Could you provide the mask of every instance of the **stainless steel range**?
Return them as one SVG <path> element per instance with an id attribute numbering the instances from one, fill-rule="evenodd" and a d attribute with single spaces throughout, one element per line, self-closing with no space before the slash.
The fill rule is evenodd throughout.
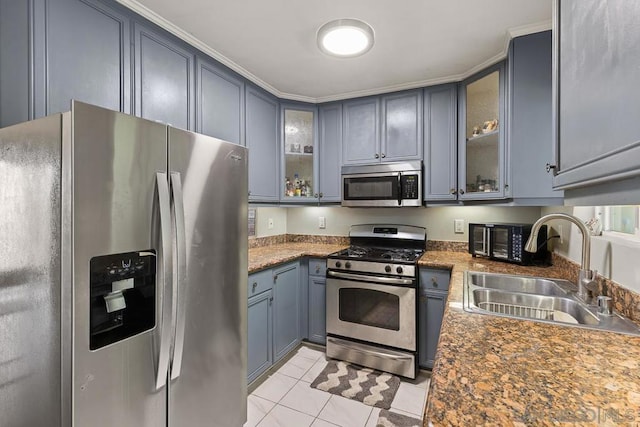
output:
<path id="1" fill-rule="evenodd" d="M 426 228 L 403 225 L 383 225 L 367 224 L 352 226 L 350 232 L 350 248 L 328 256 L 327 265 L 326 297 L 327 356 L 415 379 L 417 369 L 416 319 L 417 307 L 417 262 L 426 249 Z"/>

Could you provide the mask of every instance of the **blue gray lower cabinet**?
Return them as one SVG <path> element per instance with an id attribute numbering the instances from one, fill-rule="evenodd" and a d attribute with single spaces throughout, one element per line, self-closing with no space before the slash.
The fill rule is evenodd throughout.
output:
<path id="1" fill-rule="evenodd" d="M 326 346 L 326 259 L 310 258 L 308 264 L 308 340 Z"/>
<path id="2" fill-rule="evenodd" d="M 420 269 L 419 305 L 418 310 L 418 353 L 420 367 L 429 369 L 433 367 L 446 302 L 448 293 L 447 291 L 451 274 L 447 271 L 440 270 Z M 433 287 L 435 282 L 440 282 L 437 289 Z M 441 283 L 446 276 L 447 284 Z M 437 278 L 434 282 L 433 278 Z"/>
<path id="3" fill-rule="evenodd" d="M 250 383 L 273 364 L 272 349 L 273 336 L 272 317 L 272 311 L 273 293 L 269 290 L 248 299 L 248 340 L 247 349 L 248 353 L 247 362 L 247 366 L 248 382 Z"/>
<path id="4" fill-rule="evenodd" d="M 299 343 L 299 330 L 300 326 L 299 311 L 299 262 L 294 262 L 273 270 L 274 313 L 273 317 L 274 327 L 274 362 L 278 361 Z"/>
<path id="5" fill-rule="evenodd" d="M 300 341 L 300 321 L 299 317 L 300 303 L 300 263 L 296 261 L 271 269 L 267 269 L 251 274 L 248 279 L 248 316 L 247 371 L 249 384 L 295 347 Z"/>
<path id="6" fill-rule="evenodd" d="M 313 276 L 309 275 L 309 335 L 308 337 L 309 341 L 320 344 L 326 345 L 326 278 L 323 276 Z"/>

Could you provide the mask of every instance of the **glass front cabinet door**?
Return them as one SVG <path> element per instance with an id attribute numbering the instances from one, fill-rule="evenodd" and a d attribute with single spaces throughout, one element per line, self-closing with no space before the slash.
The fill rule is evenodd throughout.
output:
<path id="1" fill-rule="evenodd" d="M 317 145 L 317 107 L 283 103 L 281 107 L 283 152 L 282 162 L 281 201 L 289 203 L 303 202 L 307 203 L 319 200 L 318 188 Z"/>
<path id="2" fill-rule="evenodd" d="M 504 62 L 501 62 L 461 83 L 459 109 L 459 181 L 458 198 L 462 200 L 502 199 L 509 196 L 509 187 L 506 181 L 505 164 L 504 120 L 505 104 Z"/>

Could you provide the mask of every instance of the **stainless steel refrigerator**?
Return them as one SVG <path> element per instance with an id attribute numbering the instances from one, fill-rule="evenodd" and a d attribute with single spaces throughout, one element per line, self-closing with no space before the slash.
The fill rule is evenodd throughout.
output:
<path id="1" fill-rule="evenodd" d="M 247 150 L 241 146 L 74 101 L 71 111 L 0 129 L 0 426 L 92 426 L 190 426 L 242 427 L 246 417 Z"/>

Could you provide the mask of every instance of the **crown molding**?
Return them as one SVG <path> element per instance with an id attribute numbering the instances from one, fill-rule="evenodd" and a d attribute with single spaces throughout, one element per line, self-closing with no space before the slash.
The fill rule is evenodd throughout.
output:
<path id="1" fill-rule="evenodd" d="M 179 38 L 210 56 L 216 60 L 249 80 L 274 95 L 279 96 L 280 92 L 274 87 L 249 71 L 232 61 L 191 34 L 187 32 L 143 5 L 134 0 L 115 0 L 119 3 L 157 25 Z"/>
<path id="2" fill-rule="evenodd" d="M 461 81 L 507 57 L 510 42 L 512 38 L 549 30 L 553 27 L 551 20 L 511 28 L 506 31 L 503 49 L 490 58 L 466 71 L 459 74 L 424 80 L 343 93 L 319 97 L 313 97 L 283 92 L 268 83 L 201 41 L 197 38 L 135 0 L 115 0 L 119 3 L 205 53 L 258 86 L 279 98 L 287 100 L 311 103 L 323 103 L 359 97 L 377 95 L 387 93 Z"/>

